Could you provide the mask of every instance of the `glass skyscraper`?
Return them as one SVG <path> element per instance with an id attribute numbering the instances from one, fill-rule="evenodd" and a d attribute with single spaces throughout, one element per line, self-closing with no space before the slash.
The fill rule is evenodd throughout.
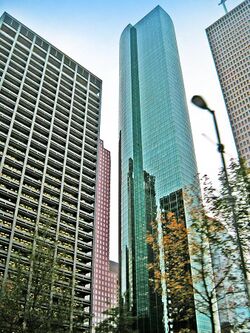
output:
<path id="1" fill-rule="evenodd" d="M 171 332 L 171 326 L 167 317 L 168 307 L 168 301 L 162 302 L 149 283 L 150 276 L 147 267 L 151 254 L 145 241 L 147 232 L 150 228 L 150 222 L 155 219 L 159 211 L 163 211 L 167 206 L 176 212 L 179 206 L 185 209 L 182 193 L 183 188 L 194 182 L 197 170 L 191 131 L 179 58 L 173 23 L 169 16 L 161 7 L 158 6 L 132 27 L 130 23 L 123 31 L 120 42 L 120 113 L 119 125 L 120 137 L 119 171 L 120 175 L 120 235 L 121 295 L 138 318 L 137 326 L 140 333 Z M 199 332 L 208 332 L 206 320 L 199 319 L 197 315 L 193 323 L 197 328 Z"/>

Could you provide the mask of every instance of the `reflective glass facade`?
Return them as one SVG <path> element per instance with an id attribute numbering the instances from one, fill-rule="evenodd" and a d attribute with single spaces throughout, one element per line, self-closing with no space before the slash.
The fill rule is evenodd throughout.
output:
<path id="1" fill-rule="evenodd" d="M 120 43 L 120 194 L 120 252 L 121 274 L 121 295 L 128 300 L 130 307 L 139 318 L 138 323 L 139 332 L 164 332 L 162 302 L 149 285 L 149 275 L 147 267 L 151 255 L 145 241 L 147 231 L 150 227 L 150 223 L 156 216 L 161 207 L 161 199 L 181 190 L 185 186 L 192 183 L 197 172 L 194 150 L 180 64 L 173 23 L 170 17 L 161 7 L 157 7 L 135 25 L 128 25 L 122 33 Z M 197 325 L 205 327 L 198 332 L 209 332 L 206 328 L 206 323 L 197 321 Z M 165 302 L 165 314 L 167 311 L 167 303 Z"/>

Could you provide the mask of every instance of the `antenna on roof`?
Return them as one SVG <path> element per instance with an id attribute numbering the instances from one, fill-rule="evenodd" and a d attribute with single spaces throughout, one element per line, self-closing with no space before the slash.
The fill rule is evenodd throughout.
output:
<path id="1" fill-rule="evenodd" d="M 217 5 L 222 5 L 224 9 L 226 14 L 228 13 L 227 6 L 226 8 L 225 2 L 228 0 L 221 0 L 219 4 Z"/>

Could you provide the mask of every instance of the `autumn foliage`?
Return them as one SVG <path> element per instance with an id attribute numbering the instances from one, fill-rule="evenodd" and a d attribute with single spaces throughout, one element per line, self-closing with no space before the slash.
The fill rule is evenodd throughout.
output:
<path id="1" fill-rule="evenodd" d="M 148 265 L 149 270 L 153 273 L 152 283 L 156 291 L 162 295 L 165 294 L 168 301 L 169 316 L 174 324 L 180 327 L 187 327 L 192 326 L 192 322 L 194 319 L 194 307 L 192 281 L 190 270 L 190 260 L 188 246 L 188 231 L 182 218 L 177 219 L 174 213 L 170 212 L 166 214 L 162 214 L 160 218 L 152 223 L 152 233 L 148 233 L 146 242 L 153 249 L 155 260 Z"/>

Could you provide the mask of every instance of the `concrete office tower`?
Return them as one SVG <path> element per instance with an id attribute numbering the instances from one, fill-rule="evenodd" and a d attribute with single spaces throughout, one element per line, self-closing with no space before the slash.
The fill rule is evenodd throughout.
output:
<path id="1" fill-rule="evenodd" d="M 0 19 L 0 108 L 1 115 L 0 130 L 0 223 L 1 227 L 0 248 L 0 273 L 7 277 L 13 254 L 20 250 L 25 257 L 25 248 L 33 243 L 33 237 L 44 220 L 50 220 L 52 236 L 59 242 L 56 249 L 57 258 L 63 257 L 64 269 L 60 272 L 67 275 L 72 281 L 72 297 L 85 313 L 90 315 L 91 311 L 92 250 L 97 156 L 97 148 L 99 132 L 101 80 L 5 12 Z M 80 333 L 90 327 L 90 316 L 83 323 Z M 51 214 L 56 218 L 51 220 Z"/>
<path id="2" fill-rule="evenodd" d="M 248 95 L 250 90 L 249 77 L 249 28 L 250 6 L 250 1 L 246 0 L 218 20 L 206 29 L 207 36 L 219 79 L 223 95 L 228 113 L 235 141 L 239 156 L 245 159 L 250 167 L 250 108 Z"/>
<path id="3" fill-rule="evenodd" d="M 163 324 L 167 333 L 179 327 L 177 323 L 171 323 L 171 300 L 163 297 L 164 316 L 160 297 L 156 295 L 150 286 L 149 281 L 150 276 L 147 269 L 147 263 L 153 260 L 145 241 L 147 232 L 150 228 L 150 222 L 154 220 L 159 212 L 164 212 L 169 203 L 171 209 L 178 213 L 178 208 L 185 207 L 182 194 L 182 189 L 193 182 L 197 171 L 189 117 L 186 102 L 183 81 L 173 23 L 170 17 L 161 7 L 158 6 L 132 27 L 130 23 L 122 33 L 120 43 L 120 158 L 120 244 L 121 294 L 124 300 L 128 299 L 129 307 L 138 318 L 139 333 L 155 333 L 164 332 Z M 193 329 L 202 332 L 210 332 L 206 317 L 199 316 L 194 314 L 192 323 L 189 323 Z"/>
<path id="4" fill-rule="evenodd" d="M 93 272 L 93 332 L 95 326 L 107 317 L 103 312 L 110 308 L 118 306 L 118 268 L 116 267 L 117 263 L 111 262 L 109 260 L 109 242 L 110 220 L 110 174 L 111 170 L 110 151 L 104 148 L 103 141 L 100 139 L 98 147 L 98 166 L 96 190 L 97 191 L 96 198 L 95 221 L 95 234 L 94 249 Z"/>

